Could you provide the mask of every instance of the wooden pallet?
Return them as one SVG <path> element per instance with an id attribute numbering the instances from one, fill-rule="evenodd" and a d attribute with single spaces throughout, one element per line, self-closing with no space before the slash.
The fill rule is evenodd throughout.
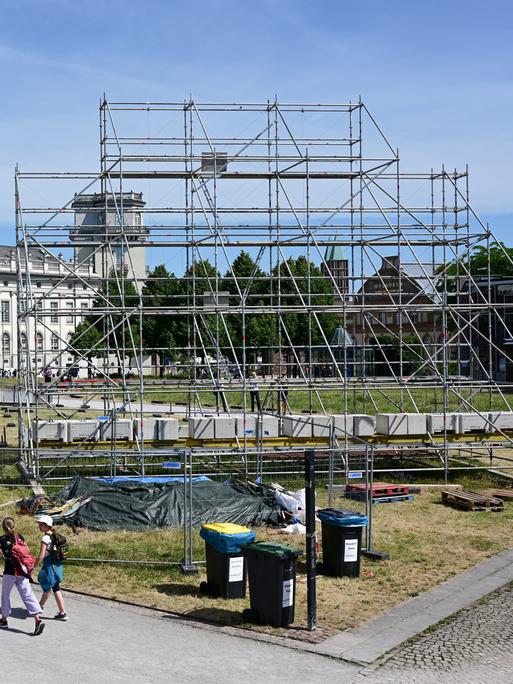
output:
<path id="1" fill-rule="evenodd" d="M 493 492 L 492 491 L 492 496 L 499 499 L 504 500 L 512 500 L 513 502 L 513 489 L 505 489 L 501 490 L 497 490 Z"/>
<path id="2" fill-rule="evenodd" d="M 504 510 L 504 502 L 500 499 L 492 496 L 484 495 L 468 490 L 458 491 L 450 490 L 452 491 L 444 490 L 441 492 L 442 498 L 442 503 L 458 508 L 470 511 L 494 511 L 499 512 Z"/>
<path id="3" fill-rule="evenodd" d="M 375 496 L 371 498 L 372 505 L 373 504 L 393 503 L 403 501 L 411 501 L 414 499 L 413 495 L 407 494 L 400 495 L 396 495 L 380 497 Z M 365 501 L 365 493 L 359 492 L 345 492 L 345 498 L 351 499 L 359 501 Z"/>
<path id="4" fill-rule="evenodd" d="M 374 482 L 371 487 L 363 483 L 350 483 L 346 485 L 346 491 L 349 492 L 365 493 L 367 487 L 371 493 L 372 498 L 377 497 L 385 497 L 403 495 L 408 495 L 409 491 L 409 487 L 405 485 L 400 485 L 392 483 L 382 482 Z"/>

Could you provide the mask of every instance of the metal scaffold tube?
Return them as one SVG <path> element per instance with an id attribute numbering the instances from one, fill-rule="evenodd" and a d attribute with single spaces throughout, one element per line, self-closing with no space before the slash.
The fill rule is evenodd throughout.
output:
<path id="1" fill-rule="evenodd" d="M 205 474 L 235 474 L 245 480 L 284 473 L 282 448 L 298 459 L 308 440 L 326 456 L 330 503 L 335 483 L 361 462 L 365 439 L 347 421 L 355 416 L 396 413 L 443 416 L 441 432 L 411 433 L 410 449 L 374 434 L 370 440 L 376 472 L 442 470 L 446 481 L 452 468 L 482 467 L 497 458 L 506 470 L 512 441 L 510 430 L 497 428 L 492 446 L 476 439 L 472 427 L 457 440 L 448 421 L 454 413 L 481 417 L 482 433 L 491 434 L 495 413 L 511 413 L 513 355 L 509 346 L 513 301 L 494 272 L 490 255 L 498 251 L 505 263 L 512 258 L 470 205 L 468 169 L 404 171 L 399 155 L 363 102 L 345 104 L 251 103 L 202 103 L 190 98 L 180 103 L 99 102 L 99 167 L 97 172 L 15 171 L 16 241 L 11 263 L 16 272 L 16 393 L 20 454 L 38 479 L 66 477 L 77 471 L 110 475 L 143 476 L 161 473 L 161 449 L 189 449 Z M 60 453 L 51 459 L 47 449 L 52 438 Z"/>

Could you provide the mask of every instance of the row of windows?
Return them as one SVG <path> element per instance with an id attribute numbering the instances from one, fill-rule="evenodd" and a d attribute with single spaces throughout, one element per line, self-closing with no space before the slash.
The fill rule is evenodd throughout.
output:
<path id="1" fill-rule="evenodd" d="M 50 304 L 50 323 L 59 323 L 59 302 L 51 301 Z M 1 319 L 2 323 L 10 323 L 10 302 L 1 302 Z M 73 302 L 66 302 L 66 309 L 67 313 L 66 318 L 66 322 L 71 323 L 75 322 L 77 315 L 74 311 L 74 306 Z M 88 303 L 83 301 L 80 305 L 81 311 L 86 312 L 89 308 Z M 20 308 L 22 313 L 26 311 L 25 300 L 20 300 Z M 43 301 L 39 298 L 37 305 L 38 310 L 42 310 Z"/>
<path id="2" fill-rule="evenodd" d="M 50 347 L 51 351 L 59 351 L 59 346 L 60 340 L 59 336 L 53 333 L 50 338 Z M 10 353 L 10 337 L 8 333 L 4 333 L 2 337 L 2 348 L 4 353 Z M 35 339 L 37 351 L 42 351 L 44 347 L 43 335 L 40 333 L 36 333 Z M 21 333 L 21 348 L 23 352 L 27 351 L 27 344 L 28 342 L 26 333 Z"/>
<path id="3" fill-rule="evenodd" d="M 436 323 L 438 318 L 438 313 L 430 311 L 421 311 L 409 310 L 407 315 L 405 311 L 402 315 L 402 321 L 403 325 L 424 323 Z M 367 319 L 367 323 L 373 323 L 376 319 L 384 325 L 401 325 L 401 312 L 377 312 L 369 315 Z M 354 314 L 353 318 L 355 325 L 362 325 L 363 318 L 362 314 Z M 348 315 L 348 320 L 351 320 L 351 315 Z"/>

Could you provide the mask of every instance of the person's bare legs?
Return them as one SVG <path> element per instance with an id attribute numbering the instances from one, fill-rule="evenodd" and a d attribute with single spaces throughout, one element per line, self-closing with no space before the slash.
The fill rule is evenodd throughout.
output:
<path id="1" fill-rule="evenodd" d="M 44 605 L 45 605 L 49 597 L 50 593 L 50 591 L 46 591 L 45 593 L 44 591 L 40 599 L 40 605 L 42 609 Z"/>
<path id="2" fill-rule="evenodd" d="M 53 593 L 59 610 L 59 613 L 63 614 L 66 612 L 65 609 L 64 598 L 63 600 L 62 592 L 59 590 Z"/>

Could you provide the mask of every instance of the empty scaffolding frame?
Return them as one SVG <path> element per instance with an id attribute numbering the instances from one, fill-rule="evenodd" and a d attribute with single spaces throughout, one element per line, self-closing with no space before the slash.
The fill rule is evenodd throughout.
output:
<path id="1" fill-rule="evenodd" d="M 70 388 L 56 377 L 45 386 L 39 380 L 47 364 L 61 374 L 85 363 L 96 382 L 79 387 L 84 407 L 101 400 L 103 413 L 114 427 L 118 415 L 127 415 L 140 424 L 130 448 L 118 445 L 113 426 L 108 453 L 113 473 L 120 459 L 142 474 L 154 453 L 146 444 L 143 417 L 152 399 L 185 398 L 185 416 L 212 412 L 207 397 L 218 399 L 215 411 L 249 413 L 250 372 L 257 371 L 264 414 L 306 410 L 307 414 L 450 411 L 478 412 L 488 422 L 489 410 L 511 410 L 508 394 L 513 383 L 498 379 L 498 362 L 513 363 L 510 352 L 496 344 L 491 333 L 496 319 L 507 329 L 507 303 L 498 308 L 490 296 L 493 277 L 489 248 L 496 241 L 469 204 L 468 169 L 404 173 L 398 155 L 364 104 L 203 103 L 190 100 L 179 103 L 100 102 L 100 170 L 92 173 L 16 173 L 16 251 L 18 267 L 18 316 L 20 445 L 36 476 L 47 455 L 37 436 L 38 418 L 63 414 Z M 407 446 L 410 459 L 427 455 L 436 462 L 420 460 L 420 467 L 440 469 L 483 465 L 481 437 L 448 444 L 446 432 L 440 442 L 430 436 Z M 83 321 L 82 339 L 61 339 L 58 350 L 38 349 L 38 331 L 52 329 L 50 315 Z M 24 266 L 34 248 L 46 253 L 60 274 L 55 286 L 38 298 L 32 272 Z M 265 445 L 248 437 L 245 428 L 236 439 L 245 474 L 261 469 Z M 95 318 L 76 305 L 46 306 L 59 286 L 85 287 Z M 344 471 L 351 466 L 351 452 L 360 453 L 364 447 L 347 436 L 329 442 L 328 449 Z M 140 248 L 155 267 L 159 262 L 175 273 L 174 287 L 167 287 L 167 275 L 141 273 Z M 152 339 L 145 326 L 148 319 L 177 324 L 167 341 Z M 485 247 L 485 265 L 475 274 L 469 256 L 476 247 Z M 326 255 L 334 248 L 342 251 L 342 278 Z M 492 445 L 506 454 L 512 439 L 502 431 Z M 404 445 L 377 440 L 385 453 L 404 454 Z M 86 444 L 63 452 L 62 460 L 85 456 Z M 88 202 L 88 219 L 77 225 L 77 206 Z M 250 256 L 246 272 L 237 261 L 242 249 Z M 342 342 L 333 343 L 333 327 L 343 329 Z M 150 366 L 164 371 L 162 377 L 146 377 Z M 259 320 L 268 327 L 266 336 L 255 332 Z M 33 342 L 22 349 L 21 333 Z M 56 198 L 42 206 L 35 197 Z M 94 327 L 94 343 L 87 342 Z"/>

